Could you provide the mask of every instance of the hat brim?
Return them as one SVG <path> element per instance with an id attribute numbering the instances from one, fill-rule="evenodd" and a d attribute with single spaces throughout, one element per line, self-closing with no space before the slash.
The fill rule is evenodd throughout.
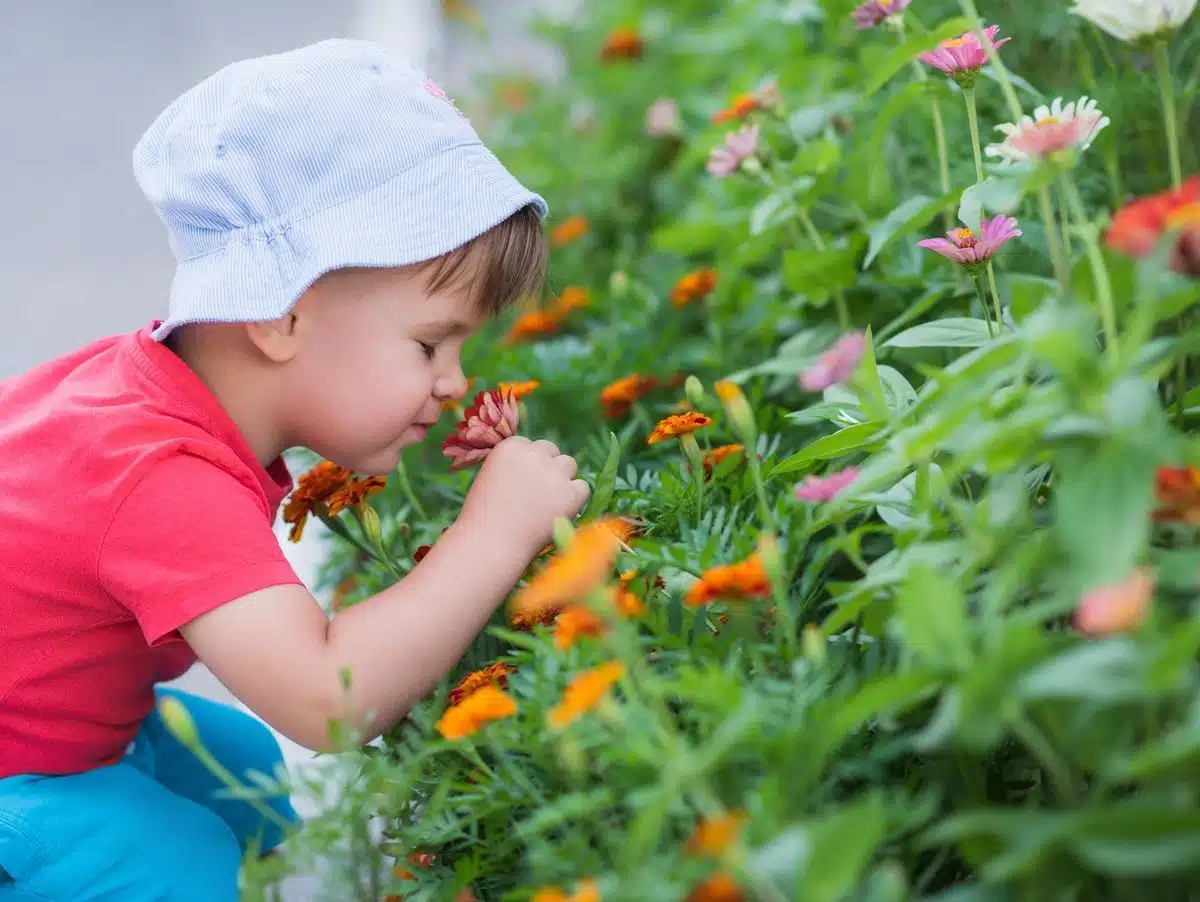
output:
<path id="1" fill-rule="evenodd" d="M 236 231 L 221 249 L 180 261 L 171 286 L 170 315 L 151 334 L 159 342 L 179 326 L 190 323 L 268 321 L 285 315 L 308 288 L 325 273 L 347 267 L 399 267 L 434 259 L 471 241 L 527 205 L 533 205 L 544 218 L 548 211 L 544 199 L 523 187 L 483 144 L 461 144 L 345 201 L 266 228 Z"/>

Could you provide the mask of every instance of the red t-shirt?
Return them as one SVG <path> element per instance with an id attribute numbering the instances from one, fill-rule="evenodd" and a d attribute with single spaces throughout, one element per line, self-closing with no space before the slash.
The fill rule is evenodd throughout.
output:
<path id="1" fill-rule="evenodd" d="M 154 704 L 153 686 L 184 673 L 197 659 L 177 629 L 199 615 L 246 594 L 273 585 L 301 583 L 283 553 L 271 523 L 292 482 L 281 458 L 264 469 L 220 403 L 191 369 L 145 330 L 101 340 L 0 384 L 0 778 L 21 773 L 58 774 L 79 772 L 118 761 Z"/>

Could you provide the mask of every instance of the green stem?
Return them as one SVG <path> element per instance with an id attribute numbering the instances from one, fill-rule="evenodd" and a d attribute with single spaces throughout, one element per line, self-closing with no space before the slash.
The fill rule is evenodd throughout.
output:
<path id="1" fill-rule="evenodd" d="M 1069 272 L 1055 217 L 1048 187 L 1044 184 L 1038 186 L 1037 191 L 1040 215 L 1043 221 L 1043 226 L 1047 241 L 1050 247 L 1051 259 L 1055 277 L 1059 285 L 1060 296 L 1064 299 L 1068 289 L 1068 278 Z"/>
<path id="2" fill-rule="evenodd" d="M 1182 184 L 1182 176 L 1177 129 L 1176 107 L 1173 76 L 1171 71 L 1167 40 L 1163 39 L 1156 42 L 1154 54 L 1165 130 L 1168 147 L 1168 155 L 1172 187 L 1178 190 Z"/>
<path id="3" fill-rule="evenodd" d="M 1059 216 L 1062 240 L 1066 255 L 1069 257 L 1072 251 L 1069 226 L 1070 217 L 1068 212 L 1066 195 L 1060 185 L 1059 200 L 1060 211 Z"/>
<path id="4" fill-rule="evenodd" d="M 1020 714 L 1013 719 L 1011 725 L 1014 733 L 1047 771 L 1062 800 L 1073 805 L 1076 801 L 1075 789 L 1071 779 L 1069 769 L 1042 733 L 1031 720 Z"/>
<path id="5" fill-rule="evenodd" d="M 680 437 L 681 450 L 691 466 L 692 473 L 696 488 L 696 518 L 698 527 L 702 519 L 705 477 L 702 454 L 696 439 L 692 434 L 686 434 Z"/>
<path id="6" fill-rule="evenodd" d="M 993 268 L 991 261 L 989 260 L 986 265 L 986 270 L 988 278 L 989 286 L 993 301 L 997 330 L 1002 332 L 1004 328 L 1001 303 Z"/>
<path id="7" fill-rule="evenodd" d="M 412 506 L 417 516 L 424 520 L 428 519 L 428 515 L 417 497 L 411 483 L 403 457 L 401 457 L 396 469 L 396 473 L 403 493 Z"/>
<path id="8" fill-rule="evenodd" d="M 1183 429 L 1185 420 L 1185 403 L 1187 372 L 1187 358 L 1184 354 L 1180 356 L 1176 363 L 1175 382 L 1175 416 L 1176 422 L 1180 429 Z M 1183 334 L 1186 328 L 1186 320 L 1182 315 L 1179 319 L 1179 335 Z"/>
<path id="9" fill-rule="evenodd" d="M 978 127 L 976 98 L 974 87 L 962 89 L 966 106 L 976 174 L 977 183 L 982 183 L 984 179 L 981 151 L 981 145 Z"/>
<path id="10" fill-rule="evenodd" d="M 973 273 L 972 278 L 988 329 L 990 338 L 995 338 L 995 331 L 989 306 L 982 287 L 982 281 L 978 273 Z"/>
<path id="11" fill-rule="evenodd" d="M 249 795 L 243 796 L 244 787 L 201 743 L 190 747 L 192 752 L 198 757 L 207 769 L 211 772 L 243 801 L 253 808 L 266 819 L 274 823 L 286 832 L 290 832 L 294 825 L 256 798 Z"/>
<path id="12" fill-rule="evenodd" d="M 949 194 L 951 188 L 947 145 L 944 124 L 939 99 L 932 96 L 931 104 L 935 141 L 939 166 L 939 178 L 943 196 Z M 953 229 L 953 213 L 947 209 L 946 214 L 947 230 Z"/>
<path id="13" fill-rule="evenodd" d="M 1119 355 L 1117 326 L 1115 308 L 1110 278 L 1104 261 L 1095 226 L 1088 217 L 1082 200 L 1072 177 L 1068 174 L 1062 181 L 1072 215 L 1080 231 L 1096 286 L 1097 297 L 1106 338 L 1106 348 L 1110 361 L 1116 361 Z"/>
<path id="14" fill-rule="evenodd" d="M 1023 110 L 1011 78 L 998 52 L 994 51 L 988 54 L 990 65 L 994 68 L 1001 91 L 1014 121 L 1019 121 L 1023 114 Z M 974 32 L 979 41 L 981 46 L 986 48 L 990 46 L 983 28 L 982 20 L 975 5 L 974 0 L 960 0 L 960 7 L 966 16 L 974 20 L 975 24 Z"/>
<path id="15" fill-rule="evenodd" d="M 819 231 L 813 222 L 807 210 L 803 208 L 797 208 L 797 216 L 809 238 L 818 251 L 826 251 L 826 245 Z M 836 288 L 833 293 L 837 309 L 840 327 L 844 331 L 849 331 L 852 327 L 852 323 L 842 288 Z"/>

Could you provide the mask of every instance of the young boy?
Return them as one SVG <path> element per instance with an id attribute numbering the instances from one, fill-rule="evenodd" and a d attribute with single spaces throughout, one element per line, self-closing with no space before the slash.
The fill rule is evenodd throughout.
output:
<path id="1" fill-rule="evenodd" d="M 512 438 L 500 444 L 481 467 L 457 521 L 408 577 L 330 621 L 287 564 L 271 525 L 291 482 L 280 455 L 298 445 L 362 474 L 388 474 L 405 446 L 423 439 L 446 401 L 465 394 L 460 348 L 485 320 L 540 285 L 547 257 L 540 224 L 547 207 L 504 169 L 442 92 L 418 70 L 370 42 L 330 41 L 229 66 L 178 98 L 152 124 L 133 153 L 137 180 L 165 223 L 177 264 L 166 321 L 135 333 L 102 339 L 0 386 L 0 900 L 222 902 L 236 899 L 240 857 L 247 848 L 263 852 L 280 840 L 279 830 L 243 802 L 216 797 L 223 787 L 167 733 L 156 712 L 156 683 L 176 678 L 198 659 L 267 724 L 306 747 L 327 748 L 329 720 L 348 721 L 368 741 L 398 721 L 450 669 L 551 535 L 554 519 L 576 515 L 588 497 L 573 460 L 548 443 Z M 251 768 L 271 774 L 281 757 L 268 730 L 232 708 L 185 697 L 205 745 L 238 778 Z M 285 799 L 271 804 L 285 821 L 295 817 Z M 348 712 L 340 673 L 352 673 Z"/>

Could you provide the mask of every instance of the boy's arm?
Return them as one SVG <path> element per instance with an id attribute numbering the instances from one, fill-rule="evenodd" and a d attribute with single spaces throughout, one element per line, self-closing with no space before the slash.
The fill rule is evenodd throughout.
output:
<path id="1" fill-rule="evenodd" d="M 329 619 L 303 586 L 280 585 L 251 592 L 186 622 L 179 629 L 197 654 L 229 690 L 276 730 L 310 749 L 329 749 L 329 722 L 334 719 L 359 732 L 364 743 L 390 728 L 454 665 L 551 534 L 554 517 L 573 517 L 588 499 L 588 486 L 575 478 L 575 462 L 548 443 L 509 438 L 494 449 L 475 480 L 461 515 L 413 571 L 393 586 Z M 342 669 L 350 670 L 350 691 L 343 690 Z"/>
<path id="2" fill-rule="evenodd" d="M 307 748 L 328 748 L 330 718 L 361 732 L 364 743 L 395 724 L 455 664 L 524 571 L 531 556 L 526 549 L 488 531 L 485 524 L 460 520 L 448 529 L 418 566 L 398 583 L 330 619 L 304 587 L 291 585 L 263 589 L 221 606 L 184 625 L 180 630 L 201 659 L 230 691 L 279 732 Z M 340 676 L 342 668 L 350 669 L 351 688 L 345 693 Z"/>

